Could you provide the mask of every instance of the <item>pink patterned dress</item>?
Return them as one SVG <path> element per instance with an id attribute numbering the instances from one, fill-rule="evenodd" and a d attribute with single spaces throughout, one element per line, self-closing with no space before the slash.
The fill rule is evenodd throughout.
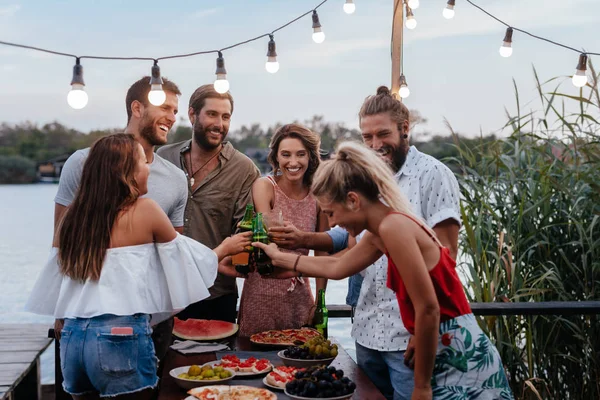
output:
<path id="1" fill-rule="evenodd" d="M 252 272 L 245 281 L 241 297 L 238 321 L 240 328 L 240 336 L 247 336 L 267 330 L 299 328 L 304 325 L 311 322 L 314 300 L 308 278 L 296 279 L 271 279 L 260 276 L 257 272 Z M 313 196 L 309 194 L 302 200 L 290 199 L 277 184 L 273 177 L 268 176 L 269 181 L 274 185 L 274 202 L 269 217 L 274 218 L 281 210 L 284 220 L 292 222 L 297 229 L 304 231 L 315 232 L 317 222 L 317 204 Z M 309 249 L 299 249 L 297 250 L 281 250 L 303 255 L 308 255 Z"/>

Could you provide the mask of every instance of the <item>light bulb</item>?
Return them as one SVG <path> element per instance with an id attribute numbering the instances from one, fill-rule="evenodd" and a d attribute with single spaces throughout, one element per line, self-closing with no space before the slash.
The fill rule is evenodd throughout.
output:
<path id="1" fill-rule="evenodd" d="M 67 101 L 70 107 L 77 110 L 84 108 L 88 102 L 88 96 L 84 89 L 84 85 L 80 84 L 73 84 L 71 91 L 70 90 L 67 97 Z"/>
<path id="2" fill-rule="evenodd" d="M 405 24 L 407 29 L 415 29 L 417 25 L 417 22 L 413 15 L 411 15 L 407 17 Z"/>
<path id="3" fill-rule="evenodd" d="M 399 90 L 399 94 L 401 98 L 405 98 L 409 97 L 410 93 L 408 86 L 404 85 L 402 86 L 401 86 Z"/>
<path id="4" fill-rule="evenodd" d="M 74 109 L 82 109 L 87 105 L 88 101 L 88 96 L 84 89 L 85 86 L 83 78 L 83 68 L 80 63 L 80 59 L 76 57 L 76 63 L 73 69 L 73 75 L 71 83 L 72 88 L 67 97 L 67 101 L 69 105 Z"/>
<path id="5" fill-rule="evenodd" d="M 447 5 L 443 11 L 443 14 L 444 18 L 448 19 L 452 19 L 454 17 L 455 13 L 454 9 L 455 5 L 455 0 L 448 0 Z"/>
<path id="6" fill-rule="evenodd" d="M 271 73 L 275 74 L 274 73 L 278 72 L 278 71 L 280 67 L 279 62 L 277 62 L 275 57 L 272 58 L 275 60 L 271 60 L 271 57 L 269 57 L 268 60 L 265 65 L 267 72 Z"/>
<path id="7" fill-rule="evenodd" d="M 343 5 L 343 9 L 345 13 L 350 14 L 354 13 L 356 8 L 354 2 L 353 4 L 353 0 L 346 0 L 345 4 Z"/>
<path id="8" fill-rule="evenodd" d="M 221 77 L 217 76 L 217 78 L 214 83 L 214 88 L 218 93 L 223 94 L 229 91 L 230 87 L 230 85 L 226 77 Z"/>
<path id="9" fill-rule="evenodd" d="M 276 73 L 279 69 L 279 64 L 277 60 L 276 46 L 273 35 L 270 35 L 270 40 L 268 44 L 267 61 L 265 65 L 266 70 L 270 73 Z"/>
<path id="10" fill-rule="evenodd" d="M 325 39 L 325 35 L 322 29 L 317 12 L 316 10 L 313 10 L 312 18 L 313 24 L 312 23 L 313 31 L 312 38 L 315 43 L 322 43 Z"/>
<path id="11" fill-rule="evenodd" d="M 506 58 L 511 56 L 513 52 L 513 50 L 510 42 L 503 42 L 503 45 L 500 47 L 499 52 L 499 53 L 501 56 Z"/>
<path id="12" fill-rule="evenodd" d="M 148 94 L 148 99 L 151 104 L 155 106 L 159 106 L 163 104 L 166 100 L 166 94 L 163 90 L 161 84 L 153 84 L 149 93 Z"/>
<path id="13" fill-rule="evenodd" d="M 155 106 L 159 106 L 163 104 L 166 100 L 166 95 L 162 87 L 163 82 L 161 76 L 160 69 L 158 65 L 158 60 L 154 60 L 154 64 L 151 70 L 150 86 L 150 90 L 148 94 L 148 99 L 151 104 Z"/>
<path id="14" fill-rule="evenodd" d="M 587 66 L 587 54 L 580 54 L 578 65 L 577 65 L 575 74 L 573 75 L 572 80 L 573 84 L 577 87 L 584 87 L 587 83 L 588 80 L 586 72 Z"/>
<path id="15" fill-rule="evenodd" d="M 414 10 L 420 7 L 420 1 L 418 0 L 409 0 L 408 2 L 408 6 L 412 9 Z"/>

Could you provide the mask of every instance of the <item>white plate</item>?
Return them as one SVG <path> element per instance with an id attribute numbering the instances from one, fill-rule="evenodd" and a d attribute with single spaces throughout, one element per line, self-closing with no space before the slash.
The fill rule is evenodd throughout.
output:
<path id="1" fill-rule="evenodd" d="M 335 397 L 325 398 L 321 398 L 321 400 L 342 400 L 351 399 L 354 393 L 346 395 Z M 291 398 L 297 400 L 313 400 L 317 398 L 311 397 L 313 398 L 302 397 L 290 394 L 286 391 L 284 391 L 285 394 Z"/>
<path id="2" fill-rule="evenodd" d="M 222 392 L 228 391 L 237 388 L 248 388 L 249 386 L 240 385 L 226 386 L 220 385 L 216 385 L 218 386 L 208 386 L 201 388 L 197 388 L 200 389 L 217 389 Z M 275 400 L 277 399 L 277 395 L 267 389 L 263 388 L 259 388 L 251 387 L 253 389 L 261 389 L 266 392 L 270 395 L 270 400 Z M 186 396 L 185 400 L 196 400 L 198 399 L 191 395 L 187 397 Z"/>
<path id="3" fill-rule="evenodd" d="M 273 370 L 273 366 L 272 364 L 269 360 L 269 367 L 263 371 L 256 373 L 251 371 L 247 372 L 241 371 L 235 371 L 235 375 L 239 377 L 247 377 L 263 375 L 268 373 Z M 213 361 L 203 364 L 204 365 L 210 365 L 211 367 L 217 364 L 219 364 L 223 362 L 223 360 L 215 360 L 217 361 Z M 247 359 L 240 359 L 240 361 L 244 361 Z M 231 368 L 226 368 L 229 369 Z"/>
<path id="4" fill-rule="evenodd" d="M 284 391 L 285 388 L 281 388 L 277 386 L 274 386 L 268 383 L 267 378 L 266 376 L 265 376 L 262 381 L 263 381 L 263 384 L 271 389 L 280 391 Z"/>
<path id="5" fill-rule="evenodd" d="M 190 366 L 185 366 L 181 367 L 175 368 L 169 372 L 170 376 L 174 379 L 179 386 L 184 389 L 190 389 L 198 387 L 211 385 L 212 386 L 229 382 L 236 376 L 236 372 L 232 369 L 224 368 L 233 374 L 228 378 L 216 380 L 193 380 L 189 379 L 179 378 L 178 375 L 182 373 L 187 373 Z"/>
<path id="6" fill-rule="evenodd" d="M 336 357 L 332 357 L 323 359 L 297 359 L 289 358 L 284 355 L 285 350 L 281 350 L 276 354 L 281 358 L 283 362 L 287 366 L 291 366 L 299 368 L 308 368 L 312 366 L 318 365 L 322 365 L 329 366 Z"/>

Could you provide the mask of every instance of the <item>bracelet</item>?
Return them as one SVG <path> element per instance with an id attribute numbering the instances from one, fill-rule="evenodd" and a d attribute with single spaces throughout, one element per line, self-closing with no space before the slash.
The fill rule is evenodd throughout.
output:
<path id="1" fill-rule="evenodd" d="M 298 255 L 296 259 L 293 267 L 293 271 L 296 272 L 297 270 L 297 266 L 299 262 L 301 255 Z M 298 276 L 301 276 L 301 273 L 299 273 L 300 275 Z"/>

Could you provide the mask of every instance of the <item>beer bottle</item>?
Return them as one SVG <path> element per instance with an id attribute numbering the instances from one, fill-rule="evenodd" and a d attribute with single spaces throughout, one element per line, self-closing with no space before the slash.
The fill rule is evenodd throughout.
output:
<path id="1" fill-rule="evenodd" d="M 250 273 L 249 258 L 250 253 L 254 250 L 252 246 L 247 246 L 243 252 L 237 254 L 232 256 L 232 262 L 237 272 L 246 275 Z M 253 224 L 254 210 L 253 205 L 249 204 L 246 207 L 245 214 L 236 231 L 236 234 L 244 232 L 253 231 Z"/>
<path id="2" fill-rule="evenodd" d="M 270 259 L 267 255 L 262 249 L 255 247 L 254 250 L 254 259 L 256 263 L 256 267 L 259 274 L 264 275 L 268 275 L 272 273 L 274 269 L 271 263 Z M 253 236 L 253 241 L 262 243 L 269 244 L 268 234 L 264 226 L 263 214 L 258 212 L 254 221 Z"/>
<path id="3" fill-rule="evenodd" d="M 325 289 L 319 289 L 318 294 L 317 304 L 313 320 L 313 325 L 315 329 L 317 329 L 327 340 L 328 334 L 328 311 L 326 307 L 325 300 Z"/>

